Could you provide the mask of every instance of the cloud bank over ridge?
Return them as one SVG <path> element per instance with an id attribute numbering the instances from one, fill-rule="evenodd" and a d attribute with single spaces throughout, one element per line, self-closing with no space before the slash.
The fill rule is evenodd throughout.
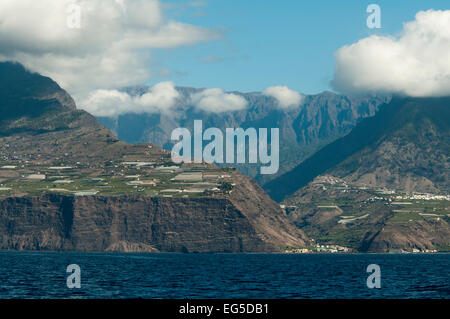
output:
<path id="1" fill-rule="evenodd" d="M 246 108 L 248 104 L 245 98 L 236 94 L 230 93 L 225 93 L 222 89 L 218 88 L 212 88 L 203 90 L 197 93 L 192 94 L 190 97 L 191 102 L 197 109 L 208 112 L 217 113 L 242 110 Z"/>
<path id="2" fill-rule="evenodd" d="M 179 91 L 178 93 L 173 82 L 161 82 L 147 89 L 147 92 L 139 96 L 132 96 L 125 92 L 114 90 L 108 90 L 102 89 L 91 92 L 87 98 L 81 102 L 85 110 L 96 116 L 115 117 L 127 113 L 158 113 L 171 112 L 176 105 L 180 97 Z"/>
<path id="3" fill-rule="evenodd" d="M 279 107 L 284 109 L 287 108 L 299 106 L 303 100 L 303 96 L 298 92 L 288 88 L 287 86 L 273 86 L 266 88 L 263 92 L 264 95 L 272 97 L 276 100 Z"/>

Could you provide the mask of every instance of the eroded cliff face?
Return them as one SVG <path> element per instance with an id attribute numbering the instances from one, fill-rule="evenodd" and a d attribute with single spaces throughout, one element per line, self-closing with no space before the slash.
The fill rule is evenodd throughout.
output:
<path id="1" fill-rule="evenodd" d="M 272 243 L 276 247 L 304 247 L 309 244 L 309 240 L 306 234 L 289 221 L 285 211 L 265 193 L 255 180 L 247 177 L 239 173 L 234 173 L 233 178 L 235 185 L 232 192 L 229 196 L 230 200 L 236 208 L 243 212 L 258 234 L 263 241 Z"/>
<path id="2" fill-rule="evenodd" d="M 197 199 L 153 198 L 141 196 L 118 196 L 114 197 L 88 196 L 79 197 L 49 194 L 35 197 L 11 197 L 0 200 L 0 250 L 94 251 L 149 252 L 159 251 L 164 252 L 272 252 L 279 251 L 282 244 L 302 244 L 302 239 L 289 238 L 285 241 L 262 232 L 257 225 L 267 218 L 263 216 L 256 220 L 241 211 L 228 198 L 201 198 Z"/>
<path id="3" fill-rule="evenodd" d="M 382 229 L 376 232 L 368 232 L 362 243 L 361 247 L 364 251 L 371 252 L 387 252 L 402 249 L 409 251 L 413 249 L 419 249 L 423 251 L 428 250 L 433 250 L 439 247 L 448 246 L 450 235 L 450 227 L 447 219 L 441 218 L 425 221 L 425 220 L 405 222 L 385 225 Z"/>

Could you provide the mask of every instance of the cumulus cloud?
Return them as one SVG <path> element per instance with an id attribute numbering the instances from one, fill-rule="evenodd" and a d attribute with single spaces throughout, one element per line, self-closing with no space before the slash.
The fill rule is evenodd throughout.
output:
<path id="1" fill-rule="evenodd" d="M 263 91 L 263 95 L 269 96 L 274 98 L 277 102 L 278 106 L 281 108 L 287 108 L 299 106 L 303 99 L 302 95 L 296 91 L 292 90 L 285 86 L 272 86 L 267 88 Z"/>
<path id="2" fill-rule="evenodd" d="M 394 93 L 417 97 L 450 95 L 450 10 L 442 11 L 430 10 L 418 12 L 415 16 L 415 20 L 404 24 L 403 30 L 396 36 L 370 36 L 351 45 L 340 48 L 336 53 L 335 76 L 332 84 L 340 91 L 349 93 L 360 92 L 381 92 Z"/>
<path id="3" fill-rule="evenodd" d="M 247 101 L 241 96 L 231 93 L 225 93 L 222 89 L 216 88 L 211 89 L 206 89 L 197 93 L 191 94 L 190 98 L 192 104 L 201 110 L 214 113 L 219 113 L 223 112 L 236 111 L 243 109 L 247 107 Z"/>
<path id="4" fill-rule="evenodd" d="M 116 90 L 109 90 L 101 89 L 91 92 L 88 97 L 80 102 L 80 106 L 87 111 L 96 116 L 114 117 L 126 113 L 149 113 L 170 112 L 176 105 L 180 97 L 179 91 L 178 93 L 173 82 L 161 82 L 149 88 L 147 92 L 140 96 L 131 96 L 127 93 Z"/>
<path id="5" fill-rule="evenodd" d="M 179 22 L 166 17 L 163 6 L 159 0 L 0 0 L 0 60 L 12 60 L 20 62 L 30 69 L 53 78 L 62 86 L 75 96 L 77 101 L 84 99 L 96 90 L 114 90 L 120 87 L 141 84 L 150 81 L 152 74 L 151 51 L 156 48 L 173 48 L 211 40 L 221 36 L 218 32 L 205 28 Z M 68 21 L 77 17 L 73 5 L 80 7 L 81 28 L 69 28 Z M 115 101 L 120 96 L 114 93 Z"/>

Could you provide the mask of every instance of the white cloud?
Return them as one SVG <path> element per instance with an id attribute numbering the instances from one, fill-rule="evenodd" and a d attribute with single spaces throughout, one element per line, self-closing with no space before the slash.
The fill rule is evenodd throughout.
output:
<path id="1" fill-rule="evenodd" d="M 285 86 L 273 86 L 266 88 L 263 92 L 264 95 L 272 97 L 276 100 L 280 108 L 287 108 L 299 106 L 303 99 L 302 95 L 296 91 L 292 90 Z"/>
<path id="2" fill-rule="evenodd" d="M 212 40 L 220 36 L 219 32 L 169 19 L 165 16 L 162 4 L 157 0 L 0 0 L 0 60 L 14 60 L 24 64 L 27 68 L 53 78 L 79 101 L 86 98 L 90 92 L 97 90 L 113 90 L 121 87 L 142 84 L 149 81 L 152 76 L 151 50 L 157 48 L 172 48 Z M 72 12 L 68 11 L 69 5 L 76 3 L 81 7 L 81 29 L 69 28 L 67 22 Z"/>
<path id="3" fill-rule="evenodd" d="M 247 107 L 247 101 L 241 96 L 231 93 L 225 93 L 222 89 L 218 88 L 211 89 L 206 89 L 202 91 L 197 93 L 191 94 L 191 103 L 199 109 L 204 111 L 216 113 L 235 111 L 243 109 Z"/>
<path id="4" fill-rule="evenodd" d="M 115 90 L 107 90 L 102 89 L 91 92 L 89 96 L 86 100 L 81 101 L 80 106 L 82 108 L 96 116 L 106 116 L 111 117 L 119 115 L 132 108 L 134 104 L 133 100 L 129 94 Z"/>
<path id="5" fill-rule="evenodd" d="M 418 97 L 450 95 L 450 10 L 442 11 L 431 10 L 418 12 L 414 21 L 405 23 L 402 32 L 397 36 L 371 36 L 351 45 L 340 48 L 336 53 L 336 61 L 333 85 L 340 91 L 349 93 L 358 92 L 380 92 L 395 93 Z"/>
<path id="6" fill-rule="evenodd" d="M 80 108 L 84 109 L 92 114 L 96 116 L 102 116 L 113 117 L 127 113 L 149 113 L 170 112 L 176 105 L 180 97 L 179 91 L 178 93 L 173 82 L 161 82 L 149 88 L 147 92 L 140 96 L 131 96 L 127 93 L 116 90 L 107 90 L 101 89 L 90 93 L 88 97 L 80 102 Z"/>
<path id="7" fill-rule="evenodd" d="M 136 98 L 137 104 L 142 105 L 145 111 L 149 108 L 156 109 L 160 111 L 164 111 L 169 110 L 175 106 L 180 96 L 179 92 L 177 91 L 173 82 L 162 82 L 155 85 L 148 90 L 148 92 Z"/>

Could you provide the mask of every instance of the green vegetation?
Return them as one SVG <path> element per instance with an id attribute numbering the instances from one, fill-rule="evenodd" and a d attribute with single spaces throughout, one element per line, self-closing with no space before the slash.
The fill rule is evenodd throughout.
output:
<path id="1" fill-rule="evenodd" d="M 388 222 L 404 222 L 424 220 L 430 219 L 434 219 L 438 217 L 443 217 L 447 214 L 447 210 L 449 206 L 448 201 L 440 200 L 417 200 L 414 199 L 410 200 L 398 201 L 392 203 L 393 211 L 393 215 Z"/>
<path id="2" fill-rule="evenodd" d="M 325 235 L 319 236 L 317 239 L 318 242 L 325 244 L 332 244 L 345 246 L 353 249 L 357 249 L 360 245 L 361 240 L 366 232 L 362 229 L 357 229 L 351 228 L 353 229 L 333 230 Z"/>
<path id="3" fill-rule="evenodd" d="M 423 218 L 418 213 L 414 212 L 394 212 L 394 216 L 389 219 L 389 222 L 404 222 L 422 220 Z"/>
<path id="4" fill-rule="evenodd" d="M 92 193 L 111 196 L 130 194 L 140 194 L 148 196 L 181 197 L 191 197 L 211 196 L 216 193 L 226 194 L 230 192 L 233 187 L 227 178 L 216 183 L 212 182 L 211 186 L 197 186 L 197 182 L 186 182 L 172 180 L 183 171 L 190 172 L 190 168 L 178 168 L 177 171 L 155 169 L 154 167 L 134 167 L 130 165 L 108 161 L 106 166 L 93 168 L 76 165 L 72 168 L 72 164 L 58 162 L 51 165 L 43 165 L 16 163 L 17 168 L 8 168 L 0 169 L 0 177 L 2 181 L 0 185 L 0 196 L 11 196 L 18 194 L 39 195 L 45 193 L 61 194 Z M 30 179 L 30 175 L 45 175 L 45 179 Z M 199 172 L 208 170 L 207 166 L 195 168 Z M 63 169 L 54 169 L 53 166 L 62 167 L 70 167 Z M 10 163 L 0 163 L 0 168 Z"/>

